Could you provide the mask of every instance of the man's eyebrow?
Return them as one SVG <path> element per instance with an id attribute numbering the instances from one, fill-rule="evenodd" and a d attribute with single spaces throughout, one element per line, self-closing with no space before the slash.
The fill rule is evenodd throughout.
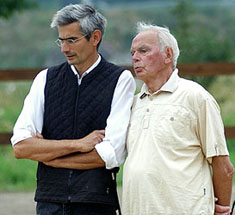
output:
<path id="1" fill-rule="evenodd" d="M 132 54 L 136 51 L 147 50 L 152 49 L 150 47 L 146 45 L 143 45 L 134 50 L 132 49 L 130 49 L 130 53 Z"/>
<path id="2" fill-rule="evenodd" d="M 146 45 L 143 45 L 139 47 L 138 50 L 145 49 L 149 49 L 150 47 Z"/>
<path id="3" fill-rule="evenodd" d="M 145 45 L 141 45 L 141 46 L 136 48 L 135 50 L 143 49 L 150 48 L 149 46 Z M 130 51 L 135 51 L 132 49 L 130 49 Z"/>
<path id="4" fill-rule="evenodd" d="M 62 38 L 58 37 L 58 39 L 62 40 L 73 39 L 77 39 L 79 37 L 74 37 Z"/>

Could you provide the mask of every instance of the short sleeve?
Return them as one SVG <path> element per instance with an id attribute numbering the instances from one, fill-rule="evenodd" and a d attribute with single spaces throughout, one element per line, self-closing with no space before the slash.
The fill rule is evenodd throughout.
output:
<path id="1" fill-rule="evenodd" d="M 206 98 L 202 96 L 202 100 L 199 105 L 198 110 L 198 128 L 199 136 L 203 153 L 210 163 L 211 163 L 212 159 L 212 157 L 222 155 L 229 155 L 228 151 L 225 138 L 224 131 L 224 127 L 221 116 L 220 111 L 220 109 L 217 103 L 214 98 L 210 95 L 209 94 Z"/>

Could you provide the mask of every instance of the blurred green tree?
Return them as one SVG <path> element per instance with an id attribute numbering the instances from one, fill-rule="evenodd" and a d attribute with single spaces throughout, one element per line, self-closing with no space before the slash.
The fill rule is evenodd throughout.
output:
<path id="1" fill-rule="evenodd" d="M 173 30 L 176 37 L 178 41 L 181 52 L 181 55 L 179 59 L 179 63 L 187 63 L 206 62 L 210 62 L 231 61 L 233 57 L 233 46 L 228 36 L 226 36 L 226 33 L 222 33 L 218 31 L 218 27 L 214 28 L 214 26 L 208 23 L 206 18 L 198 12 L 196 6 L 192 2 L 192 0 L 180 0 L 172 10 L 175 17 L 175 27 Z M 215 81 L 217 77 L 213 76 L 214 77 L 189 77 L 193 80 L 200 83 L 202 85 L 207 88 Z"/>
<path id="2" fill-rule="evenodd" d="M 22 11 L 22 10 L 31 8 L 36 6 L 37 5 L 36 3 L 29 0 L 1 0 L 0 3 L 0 18 L 4 18 L 6 19 L 10 17 L 14 12 L 18 11 Z"/>

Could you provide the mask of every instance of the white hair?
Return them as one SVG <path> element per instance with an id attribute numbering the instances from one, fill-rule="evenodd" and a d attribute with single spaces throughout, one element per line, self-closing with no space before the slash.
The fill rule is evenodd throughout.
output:
<path id="1" fill-rule="evenodd" d="M 176 38 L 171 34 L 168 28 L 164 27 L 156 26 L 158 25 L 147 24 L 143 22 L 139 22 L 138 24 L 137 22 L 137 33 L 144 32 L 142 31 L 152 30 L 156 32 L 157 34 L 158 44 L 161 52 L 165 50 L 166 47 L 171 47 L 173 51 L 173 68 L 175 69 L 177 64 L 177 60 L 179 56 L 180 52 Z"/>

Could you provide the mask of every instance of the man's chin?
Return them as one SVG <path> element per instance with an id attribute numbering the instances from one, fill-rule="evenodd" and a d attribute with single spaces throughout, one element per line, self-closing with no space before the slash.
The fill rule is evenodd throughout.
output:
<path id="1" fill-rule="evenodd" d="M 74 65 L 74 61 L 72 60 L 67 59 L 68 64 L 70 65 Z"/>

